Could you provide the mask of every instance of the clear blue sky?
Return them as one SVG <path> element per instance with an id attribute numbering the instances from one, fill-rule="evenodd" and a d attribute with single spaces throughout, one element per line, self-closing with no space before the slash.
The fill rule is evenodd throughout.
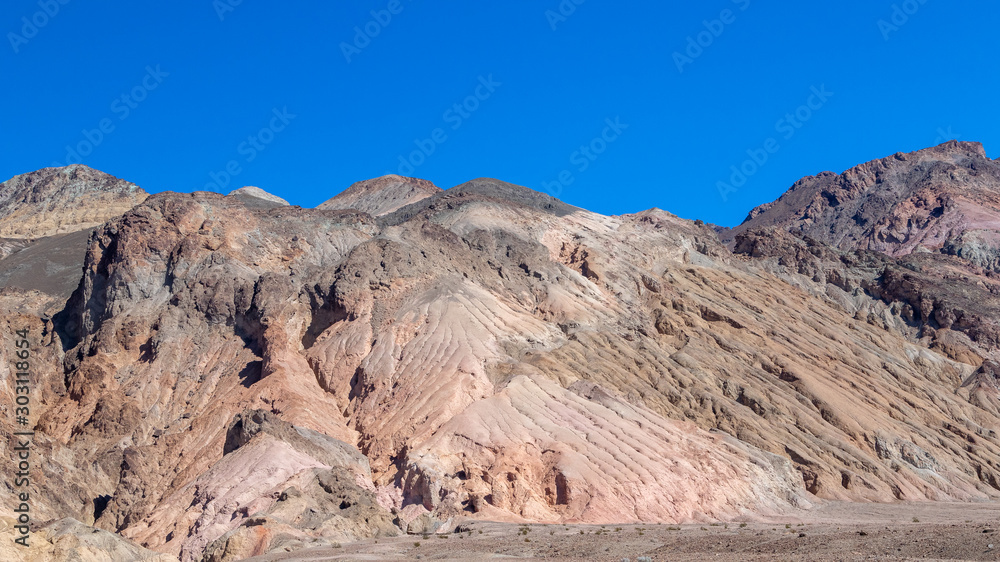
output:
<path id="1" fill-rule="evenodd" d="M 775 199 L 802 175 L 842 170 L 873 158 L 934 145 L 945 137 L 982 141 L 991 157 L 1000 155 L 997 33 L 1000 10 L 996 3 L 940 0 L 810 2 L 730 0 L 691 3 L 558 0 L 474 2 L 412 0 L 335 2 L 198 1 L 111 3 L 76 0 L 6 0 L 1 9 L 0 176 L 6 177 L 73 159 L 134 182 L 149 191 L 194 191 L 216 182 L 222 191 L 254 184 L 304 207 L 314 206 L 358 180 L 402 170 L 447 188 L 484 175 L 555 193 L 569 203 L 607 214 L 634 212 L 656 206 L 688 218 L 737 225 L 753 206 Z M 753 173 L 732 178 L 732 165 Z"/>

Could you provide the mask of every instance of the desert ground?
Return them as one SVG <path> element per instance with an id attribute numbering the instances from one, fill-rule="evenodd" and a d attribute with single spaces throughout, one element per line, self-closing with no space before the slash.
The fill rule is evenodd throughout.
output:
<path id="1" fill-rule="evenodd" d="M 448 534 L 415 535 L 365 540 L 335 548 L 308 549 L 292 553 L 277 552 L 249 559 L 255 562 L 301 562 L 327 560 L 432 560 L 451 561 L 503 559 L 568 561 L 575 560 L 614 561 L 648 559 L 654 562 L 711 560 L 726 561 L 790 560 L 815 562 L 869 560 L 1000 560 L 1000 504 L 988 503 L 971 504 L 922 502 L 885 504 L 830 502 L 808 512 L 766 520 L 677 525 L 622 524 L 618 525 L 525 525 L 469 521 L 456 523 Z"/>

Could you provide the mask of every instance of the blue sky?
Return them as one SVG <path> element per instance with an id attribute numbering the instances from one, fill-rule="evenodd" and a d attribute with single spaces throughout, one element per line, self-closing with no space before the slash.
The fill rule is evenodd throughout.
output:
<path id="1" fill-rule="evenodd" d="M 1000 156 L 997 40 L 1000 12 L 995 2 L 923 0 L 802 3 L 755 0 L 717 0 L 693 3 L 550 0 L 494 2 L 391 0 L 343 2 L 266 2 L 255 0 L 99 3 L 76 0 L 7 0 L 0 10 L 2 92 L 0 177 L 6 178 L 35 169 L 76 160 L 134 182 L 149 191 L 228 190 L 254 184 L 304 207 L 314 206 L 356 181 L 392 172 L 427 178 L 445 189 L 476 177 L 494 177 L 555 194 L 567 202 L 606 214 L 634 212 L 653 207 L 723 225 L 737 225 L 753 206 L 775 199 L 800 177 L 830 169 L 837 172 L 871 159 L 930 146 L 951 138 L 983 142 L 990 157 Z"/>

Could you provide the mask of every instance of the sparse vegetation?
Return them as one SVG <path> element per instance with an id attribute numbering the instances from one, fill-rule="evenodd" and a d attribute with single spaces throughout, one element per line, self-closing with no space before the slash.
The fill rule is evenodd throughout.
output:
<path id="1" fill-rule="evenodd" d="M 414 547 L 419 547 L 421 546 L 421 542 L 417 541 L 413 543 L 414 545 Z"/>

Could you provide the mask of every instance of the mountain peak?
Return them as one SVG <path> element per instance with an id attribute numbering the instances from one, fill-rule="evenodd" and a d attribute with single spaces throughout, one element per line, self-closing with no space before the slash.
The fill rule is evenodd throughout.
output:
<path id="1" fill-rule="evenodd" d="M 981 142 L 951 141 L 910 153 L 899 153 L 855 166 L 840 174 L 826 172 L 801 179 L 776 201 L 759 206 L 750 212 L 746 220 L 732 231 L 733 236 L 756 229 L 774 227 L 802 233 L 841 249 L 869 249 L 896 256 L 922 251 L 953 253 L 960 256 L 975 256 L 974 263 L 992 269 L 1000 268 L 1000 238 L 995 219 L 1000 213 L 1000 162 L 989 159 Z"/>
<path id="2" fill-rule="evenodd" d="M 252 186 L 246 186 L 232 191 L 226 196 L 234 196 L 241 199 L 249 197 L 268 202 L 286 206 L 290 205 L 289 202 L 258 187 Z"/>
<path id="3" fill-rule="evenodd" d="M 81 164 L 75 164 L 66 167 L 46 168 L 16 176 L 0 184 L 0 237 L 15 238 L 36 238 L 83 230 L 99 225 L 111 218 L 119 215 L 146 199 L 147 193 L 134 184 Z"/>
<path id="4" fill-rule="evenodd" d="M 316 208 L 324 210 L 335 210 L 352 209 L 366 212 L 374 216 L 385 215 L 407 205 L 414 203 L 443 191 L 431 182 L 426 180 L 391 174 L 371 179 L 356 182 L 341 193 L 321 204 Z"/>

